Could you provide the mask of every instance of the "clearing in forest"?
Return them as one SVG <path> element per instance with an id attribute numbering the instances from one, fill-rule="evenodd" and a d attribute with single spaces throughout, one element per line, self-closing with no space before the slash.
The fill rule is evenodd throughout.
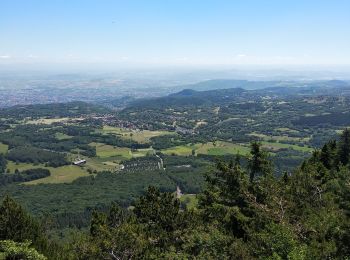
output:
<path id="1" fill-rule="evenodd" d="M 148 143 L 150 140 L 150 138 L 158 136 L 170 134 L 174 134 L 173 132 L 165 131 L 160 131 L 140 130 L 134 130 L 123 128 L 107 126 L 104 126 L 102 130 L 98 130 L 98 132 L 101 132 L 105 134 L 115 134 L 125 139 L 130 139 L 136 142 L 141 143 Z"/>

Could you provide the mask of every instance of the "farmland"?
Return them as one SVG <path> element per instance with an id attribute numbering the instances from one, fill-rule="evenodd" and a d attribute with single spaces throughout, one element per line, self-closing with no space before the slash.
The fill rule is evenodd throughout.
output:
<path id="1" fill-rule="evenodd" d="M 259 133 L 254 133 L 256 132 L 249 134 L 251 136 L 260 138 L 266 141 L 274 141 L 278 142 L 282 141 L 301 142 L 301 143 L 306 142 L 310 140 L 310 138 L 308 137 L 301 138 L 288 136 L 287 134 L 274 136 L 276 135 L 271 136 Z M 277 131 L 281 132 L 281 129 L 284 131 L 282 132 L 292 133 L 296 133 L 296 130 L 291 130 L 287 128 L 282 128 L 278 128 Z"/>
<path id="2" fill-rule="evenodd" d="M 125 139 L 133 140 L 133 141 L 141 143 L 145 143 L 149 142 L 152 137 L 160 136 L 163 135 L 172 134 L 171 132 L 167 131 L 160 131 L 140 130 L 133 130 L 125 128 L 113 127 L 109 126 L 105 126 L 100 130 L 97 131 L 104 134 L 114 134 L 120 136 Z"/>
<path id="3" fill-rule="evenodd" d="M 51 167 L 47 167 L 41 164 L 37 165 L 32 164 L 28 163 L 20 163 L 16 164 L 16 163 L 10 161 L 8 164 L 8 169 L 11 171 L 9 172 L 14 174 L 15 170 L 22 171 L 30 169 L 41 168 L 48 169 L 50 172 L 52 174 L 48 177 L 24 183 L 30 185 L 44 183 L 69 183 L 81 177 L 88 176 L 87 171 L 80 167 L 71 165 L 58 167 L 57 168 Z"/>
<path id="4" fill-rule="evenodd" d="M 315 149 L 305 145 L 304 146 L 298 145 L 288 144 L 286 143 L 272 142 L 263 141 L 261 142 L 264 148 L 274 151 L 277 151 L 281 149 L 292 149 L 298 151 L 311 153 Z"/>
<path id="5" fill-rule="evenodd" d="M 8 145 L 1 143 L 0 144 L 0 154 L 3 153 L 1 154 L 6 154 L 8 150 Z"/>
<path id="6" fill-rule="evenodd" d="M 209 142 L 203 144 L 199 143 L 192 145 L 185 145 L 173 147 L 163 150 L 162 152 L 169 155 L 172 154 L 187 156 L 192 154 L 192 150 L 195 154 L 218 155 L 225 155 L 229 154 L 233 155 L 238 154 L 243 155 L 247 155 L 249 152 L 249 147 L 229 142 L 219 141 L 214 142 Z"/>
<path id="7" fill-rule="evenodd" d="M 96 155 L 101 158 L 114 157 L 119 157 L 122 159 L 130 159 L 132 156 L 131 150 L 128 148 L 115 147 L 110 145 L 108 145 L 101 143 L 92 143 L 88 144 L 96 148 Z"/>
<path id="8" fill-rule="evenodd" d="M 70 183 L 77 179 L 81 177 L 85 177 L 89 175 L 86 171 L 78 166 L 70 165 L 66 166 L 62 166 L 57 168 L 49 167 L 45 167 L 50 171 L 51 175 L 48 177 L 28 182 L 24 183 L 27 185 L 44 184 L 46 184 Z"/>
<path id="9" fill-rule="evenodd" d="M 196 208 L 197 198 L 195 194 L 200 193 L 205 185 L 205 174 L 211 171 L 217 161 L 232 161 L 238 153 L 241 157 L 242 165 L 246 165 L 250 157 L 251 142 L 258 141 L 268 153 L 274 167 L 274 175 L 279 176 L 285 172 L 289 173 L 326 141 L 340 133 L 341 126 L 323 125 L 319 127 L 303 127 L 293 122 L 308 112 L 316 115 L 319 109 L 323 113 L 328 109 L 322 104 L 310 104 L 297 98 L 284 103 L 279 100 L 264 100 L 235 102 L 236 92 L 231 98 L 225 98 L 231 94 L 226 91 L 220 99 L 215 95 L 205 96 L 206 101 L 212 99 L 209 103 L 200 101 L 194 105 L 192 99 L 183 103 L 179 97 L 173 102 L 152 102 L 148 108 L 132 107 L 125 110 L 109 111 L 85 104 L 65 104 L 35 108 L 25 109 L 19 113 L 16 109 L 3 112 L 2 129 L 0 133 L 0 150 L 6 163 L 4 174 L 19 176 L 27 170 L 42 168 L 50 170 L 50 176 L 40 176 L 6 184 L 0 188 L 0 194 L 10 194 L 23 203 L 33 214 L 43 214 L 50 212 L 61 221 L 60 225 L 67 228 L 71 214 L 78 217 L 73 217 L 74 224 L 86 227 L 87 223 L 80 223 L 81 216 L 87 214 L 85 210 L 97 207 L 105 208 L 108 203 L 116 200 L 124 206 L 129 206 L 136 194 L 143 194 L 150 184 L 159 187 L 164 191 L 174 192 L 177 186 L 182 190 L 181 205 L 188 208 Z M 334 102 L 334 110 L 341 111 L 346 109 Z M 86 161 L 78 166 L 72 164 L 82 159 Z M 278 112 L 270 107 L 280 107 Z M 67 216 L 61 216 L 62 212 L 67 212 Z M 162 108 L 170 105 L 169 109 Z"/>

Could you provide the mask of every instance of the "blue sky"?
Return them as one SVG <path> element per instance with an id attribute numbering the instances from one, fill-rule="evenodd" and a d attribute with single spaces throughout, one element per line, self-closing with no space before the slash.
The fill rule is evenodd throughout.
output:
<path id="1" fill-rule="evenodd" d="M 350 64 L 350 1 L 346 0 L 193 0 L 46 0 L 0 0 L 0 63 L 10 64 L 23 63 L 90 63 L 162 65 L 199 65 L 284 64 L 301 65 L 310 64 L 339 65 Z"/>

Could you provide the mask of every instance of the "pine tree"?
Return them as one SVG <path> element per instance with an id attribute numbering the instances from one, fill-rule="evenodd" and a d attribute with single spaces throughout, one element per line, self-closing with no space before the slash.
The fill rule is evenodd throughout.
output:
<path id="1" fill-rule="evenodd" d="M 345 129 L 342 134 L 340 138 L 338 154 L 339 161 L 344 165 L 346 165 L 349 163 L 350 159 L 350 131 L 349 129 Z"/>
<path id="2" fill-rule="evenodd" d="M 7 162 L 3 154 L 0 154 L 0 174 L 3 173 L 5 173 L 6 170 Z"/>
<path id="3" fill-rule="evenodd" d="M 251 143 L 251 157 L 250 157 L 248 166 L 250 171 L 250 182 L 253 182 L 255 178 L 256 177 L 260 175 L 267 175 L 272 173 L 272 168 L 271 163 L 268 159 L 268 155 L 267 152 L 262 149 L 261 144 L 261 143 L 255 141 Z"/>
<path id="4" fill-rule="evenodd" d="M 55 244 L 50 244 L 45 234 L 41 225 L 34 219 L 18 204 L 12 199 L 7 195 L 0 206 L 0 240 L 11 240 L 15 242 L 22 242 L 31 241 L 33 247 L 42 253 L 46 255 L 50 254 L 51 258 L 53 258 L 59 254 L 61 249 Z"/>
<path id="5" fill-rule="evenodd" d="M 237 237 L 243 237 L 246 233 L 246 226 L 249 221 L 250 211 L 245 194 L 247 193 L 248 185 L 248 181 L 247 176 L 240 166 L 239 157 L 236 157 L 236 160 L 228 165 L 222 162 L 217 163 L 217 170 L 214 175 L 207 175 L 207 187 L 199 197 L 199 207 L 203 209 L 203 216 L 205 220 L 209 222 L 214 221 L 219 221 L 228 232 L 235 235 Z"/>
<path id="6" fill-rule="evenodd" d="M 8 196 L 6 196 L 0 208 L 0 240 L 7 240 L 7 239 L 16 241 L 21 242 L 25 241 L 26 239 L 30 239 L 34 238 L 38 233 L 39 225 L 33 221 L 33 219 L 25 212 L 21 206 Z"/>
<path id="7" fill-rule="evenodd" d="M 106 225 L 107 219 L 105 214 L 101 213 L 102 212 L 93 211 L 91 219 L 90 230 L 90 234 L 94 237 L 99 236 L 103 230 Z"/>
<path id="8" fill-rule="evenodd" d="M 112 205 L 107 216 L 107 225 L 112 228 L 116 228 L 123 224 L 126 220 L 127 221 L 129 216 L 128 215 L 127 211 L 119 206 L 115 203 L 112 203 Z"/>
<path id="9" fill-rule="evenodd" d="M 324 166 L 328 169 L 331 169 L 332 165 L 332 158 L 331 149 L 329 145 L 330 144 L 325 144 L 322 148 L 320 154 L 320 160 Z"/>

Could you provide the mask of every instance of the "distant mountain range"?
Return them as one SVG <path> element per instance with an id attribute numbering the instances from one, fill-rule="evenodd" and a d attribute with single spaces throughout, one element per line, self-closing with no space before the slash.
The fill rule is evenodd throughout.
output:
<path id="1" fill-rule="evenodd" d="M 193 105 L 200 105 L 230 102 L 234 100 L 239 101 L 251 101 L 265 97 L 321 96 L 321 95 L 334 96 L 350 96 L 350 82 L 337 80 L 325 81 L 296 82 L 290 81 L 258 81 L 232 80 L 211 80 L 195 84 L 178 87 L 179 91 L 164 97 L 147 99 L 140 99 L 130 102 L 128 106 L 135 107 L 143 107 L 162 108 L 174 105 L 178 106 Z"/>
<path id="2" fill-rule="evenodd" d="M 283 87 L 340 87 L 349 86 L 350 84 L 349 82 L 340 80 L 318 81 L 253 81 L 243 80 L 221 79 L 217 79 L 213 80 L 208 80 L 193 84 L 178 86 L 174 89 L 191 89 L 200 91 L 220 89 L 238 88 L 242 88 L 248 90 L 253 90 L 270 88 Z"/>

